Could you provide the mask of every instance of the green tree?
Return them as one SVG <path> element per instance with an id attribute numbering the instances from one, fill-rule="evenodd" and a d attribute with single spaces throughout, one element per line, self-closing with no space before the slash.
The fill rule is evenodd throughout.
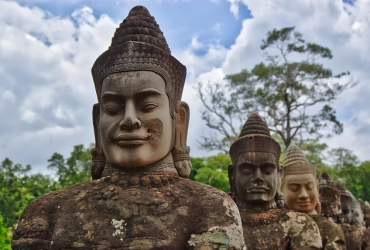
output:
<path id="1" fill-rule="evenodd" d="M 222 191 L 227 192 L 231 189 L 229 188 L 228 171 L 228 167 L 230 163 L 231 165 L 231 160 L 229 156 L 224 154 L 220 154 L 204 158 L 203 162 L 198 161 L 198 167 L 195 177 L 195 181 L 202 183 L 207 184 Z"/>
<path id="2" fill-rule="evenodd" d="M 60 188 L 66 188 L 74 184 L 82 182 L 91 180 L 90 165 L 91 167 L 91 156 L 90 152 L 94 145 L 90 145 L 90 147 L 86 148 L 81 144 L 80 145 L 76 145 L 71 153 L 69 158 L 65 159 L 64 156 L 58 153 L 54 153 L 48 161 L 49 163 L 48 168 L 56 171 L 56 174 L 58 177 Z"/>
<path id="3" fill-rule="evenodd" d="M 0 214 L 0 248 L 4 250 L 11 250 L 11 238 L 10 233 L 8 228 L 4 225 L 2 216 Z"/>
<path id="4" fill-rule="evenodd" d="M 330 106 L 331 102 L 348 87 L 353 86 L 353 81 L 344 82 L 339 79 L 350 74 L 346 72 L 334 75 L 331 70 L 321 64 L 322 59 L 332 59 L 332 54 L 330 49 L 314 43 L 306 42 L 301 33 L 297 32 L 294 27 L 288 27 L 279 30 L 275 29 L 267 33 L 267 37 L 262 42 L 261 48 L 265 53 L 265 61 L 256 65 L 250 70 L 244 69 L 239 73 L 226 76 L 227 84 L 223 85 L 219 83 L 205 85 L 201 83 L 198 86 L 198 94 L 204 106 L 202 118 L 214 134 L 202 137 L 200 144 L 202 148 L 227 152 L 231 144 L 239 134 L 241 126 L 251 112 L 259 112 L 265 119 L 271 131 L 280 136 L 286 149 L 295 137 L 307 133 L 316 136 L 331 135 L 332 133 L 339 134 L 343 131 L 343 125 L 337 120 L 335 110 Z M 315 113 L 311 107 L 321 110 Z M 220 133 L 222 137 L 214 136 Z"/>
<path id="5" fill-rule="evenodd" d="M 0 175 L 0 213 L 2 216 L 4 221 L 3 222 L 6 227 L 13 227 L 17 222 L 21 214 L 28 203 L 28 202 L 34 198 L 22 184 L 28 180 L 26 175 L 31 169 L 30 165 L 25 166 L 25 167 L 20 164 L 14 164 L 10 159 L 6 158 L 1 164 Z"/>

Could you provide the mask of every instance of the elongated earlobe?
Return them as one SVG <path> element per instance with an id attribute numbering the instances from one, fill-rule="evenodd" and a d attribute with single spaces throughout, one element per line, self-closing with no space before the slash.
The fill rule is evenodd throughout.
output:
<path id="1" fill-rule="evenodd" d="M 181 177 L 188 178 L 190 174 L 192 166 L 190 160 L 190 148 L 187 144 L 187 137 L 189 121 L 190 113 L 189 107 L 187 103 L 182 101 L 178 101 L 176 105 L 175 114 L 174 112 L 175 118 L 175 139 L 174 146 L 172 150 L 172 155 L 174 160 L 175 166 L 178 172 Z"/>
<path id="2" fill-rule="evenodd" d="M 228 175 L 230 188 L 230 192 L 228 193 L 231 198 L 235 201 L 236 197 L 235 180 L 235 169 L 231 163 L 228 167 Z"/>
<path id="3" fill-rule="evenodd" d="M 90 167 L 92 178 L 93 180 L 101 178 L 104 168 L 106 160 L 103 150 L 101 146 L 100 139 L 99 124 L 99 120 L 100 110 L 99 103 L 97 103 L 93 105 L 93 122 L 95 141 L 95 148 L 91 150 L 92 159 L 91 168 Z"/>

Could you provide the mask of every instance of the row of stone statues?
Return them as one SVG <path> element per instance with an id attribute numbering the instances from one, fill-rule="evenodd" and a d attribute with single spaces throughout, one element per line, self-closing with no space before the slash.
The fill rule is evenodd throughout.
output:
<path id="1" fill-rule="evenodd" d="M 356 209 L 358 204 L 341 186 L 339 190 L 324 172 L 317 182 L 315 167 L 310 164 L 299 149 L 294 146 L 288 148 L 283 166 L 279 165 L 280 146 L 271 136 L 264 119 L 253 113 L 244 125 L 239 137 L 230 148 L 232 163 L 229 167 L 230 193 L 226 193 L 188 179 L 191 167 L 189 149 L 186 143 L 189 118 L 189 107 L 181 98 L 186 72 L 185 66 L 172 56 L 164 36 L 155 20 L 144 6 L 135 6 L 116 30 L 110 47 L 94 63 L 92 71 L 98 102 L 93 108 L 93 119 L 96 147 L 92 152 L 93 160 L 91 171 L 93 180 L 41 196 L 30 203 L 25 210 L 14 233 L 12 243 L 14 249 L 246 249 L 330 249 L 365 249 L 367 231 L 360 222 Z M 347 209 L 355 215 L 351 226 L 352 216 L 346 213 Z"/>

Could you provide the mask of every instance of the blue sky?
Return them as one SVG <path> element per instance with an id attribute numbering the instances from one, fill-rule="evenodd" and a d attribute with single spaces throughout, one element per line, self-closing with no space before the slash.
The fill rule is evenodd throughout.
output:
<path id="1" fill-rule="evenodd" d="M 351 150 L 363 160 L 369 160 L 370 145 L 367 139 L 370 135 L 370 103 L 368 99 L 370 92 L 370 60 L 369 56 L 370 46 L 370 2 L 366 0 L 345 1 L 339 0 L 185 0 L 128 0 L 124 1 L 42 0 L 20 0 L 16 1 L 0 1 L 0 104 L 0 116 L 4 120 L 0 125 L 0 160 L 8 157 L 16 163 L 31 164 L 36 171 L 46 172 L 47 159 L 56 151 L 67 156 L 76 144 L 88 145 L 94 141 L 91 120 L 91 107 L 96 101 L 90 70 L 95 59 L 108 48 L 115 29 L 133 6 L 140 4 L 146 6 L 159 24 L 175 57 L 187 66 L 188 74 L 182 99 L 190 104 L 191 118 L 188 138 L 192 156 L 204 156 L 217 153 L 200 150 L 197 143 L 200 136 L 209 133 L 200 117 L 201 104 L 193 87 L 199 82 L 222 82 L 225 75 L 235 73 L 245 68 L 250 68 L 263 59 L 260 45 L 267 32 L 272 29 L 293 26 L 304 35 L 305 39 L 331 48 L 334 56 L 333 60 L 323 62 L 335 72 L 350 71 L 353 78 L 359 82 L 356 87 L 346 91 L 333 104 L 344 127 L 344 133 L 326 140 L 331 148 L 341 146 Z"/>

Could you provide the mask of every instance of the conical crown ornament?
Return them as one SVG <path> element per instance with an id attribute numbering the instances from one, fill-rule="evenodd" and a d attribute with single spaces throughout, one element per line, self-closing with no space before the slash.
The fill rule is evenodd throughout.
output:
<path id="1" fill-rule="evenodd" d="M 345 202 L 352 203 L 352 199 L 351 195 L 347 191 L 341 183 L 337 183 L 335 184 L 336 188 L 340 191 L 340 196 L 341 202 Z"/>
<path id="2" fill-rule="evenodd" d="M 102 84 L 105 77 L 114 73 L 143 70 L 155 72 L 163 77 L 166 83 L 166 89 L 169 99 L 171 111 L 173 111 L 177 102 L 181 99 L 186 73 L 186 67 L 180 63 L 177 59 L 173 57 L 163 34 L 154 18 L 144 6 L 135 6 L 129 13 L 127 17 L 116 30 L 109 49 L 99 56 L 92 68 L 92 73 L 98 100 L 100 102 Z"/>
<path id="3" fill-rule="evenodd" d="M 240 134 L 239 139 L 232 144 L 230 148 L 230 155 L 233 162 L 237 162 L 239 155 L 248 152 L 265 152 L 274 154 L 277 160 L 279 159 L 280 155 L 280 145 L 270 136 L 270 132 L 265 121 L 256 113 L 252 113 L 244 125 Z"/>
<path id="4" fill-rule="evenodd" d="M 337 189 L 330 177 L 328 173 L 324 172 L 323 172 L 318 176 L 319 188 L 320 198 L 323 204 L 323 198 L 325 201 L 327 197 L 333 198 L 338 197 L 339 200 L 339 198 L 341 193 L 340 190 Z"/>
<path id="5" fill-rule="evenodd" d="M 316 178 L 316 169 L 313 165 L 309 163 L 307 159 L 299 147 L 295 145 L 292 145 L 288 147 L 283 163 L 284 175 L 293 174 L 297 174 L 312 173 Z"/>

